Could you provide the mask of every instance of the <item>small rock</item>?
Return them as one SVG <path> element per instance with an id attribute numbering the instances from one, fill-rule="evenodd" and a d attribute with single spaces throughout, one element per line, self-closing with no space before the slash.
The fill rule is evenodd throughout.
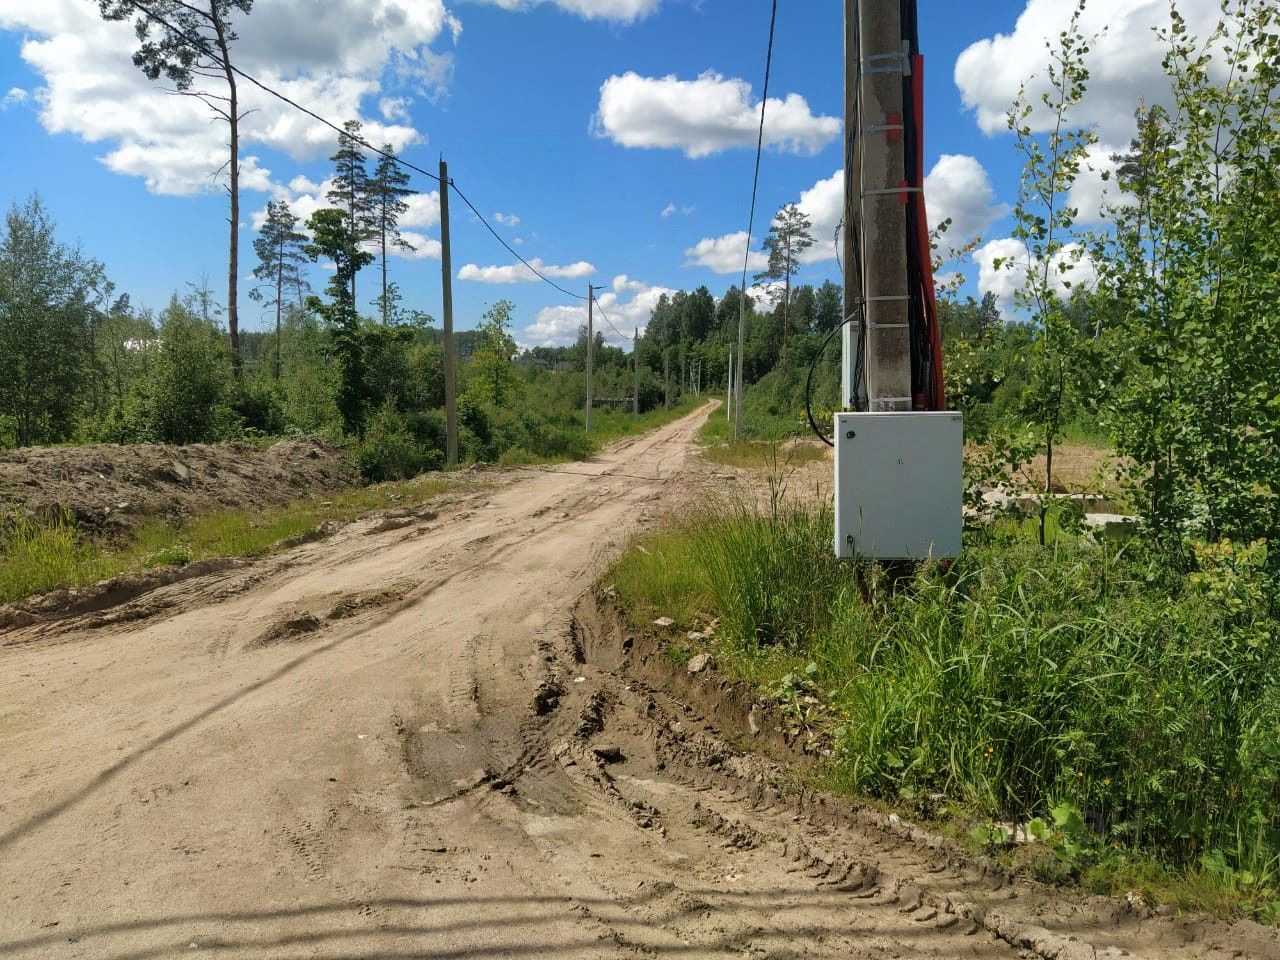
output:
<path id="1" fill-rule="evenodd" d="M 761 729 L 760 718 L 760 713 L 758 705 L 753 705 L 750 710 L 748 716 L 748 724 L 750 731 L 753 736 L 758 735 Z"/>
<path id="2" fill-rule="evenodd" d="M 592 751 L 596 757 L 605 763 L 617 763 L 622 762 L 626 759 L 619 746 L 609 743 L 594 746 Z"/>
<path id="3" fill-rule="evenodd" d="M 673 626 L 675 622 L 672 618 L 664 616 L 658 618 L 653 621 L 653 625 L 664 629 Z"/>
<path id="4" fill-rule="evenodd" d="M 894 813 L 889 815 L 888 821 L 891 826 L 899 826 L 902 822 L 901 818 L 898 814 Z"/>
<path id="5" fill-rule="evenodd" d="M 710 654 L 703 653 L 697 655 L 690 659 L 687 668 L 689 674 L 697 674 L 705 671 L 714 668 L 714 660 Z"/>

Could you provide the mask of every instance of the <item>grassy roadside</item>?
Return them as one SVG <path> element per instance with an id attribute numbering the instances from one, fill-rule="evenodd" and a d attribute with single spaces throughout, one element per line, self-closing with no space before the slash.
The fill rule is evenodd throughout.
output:
<path id="1" fill-rule="evenodd" d="M 717 413 L 711 417 L 700 431 L 699 440 L 702 445 L 702 455 L 711 462 L 731 467 L 760 469 L 775 468 L 783 461 L 791 467 L 827 458 L 826 448 L 806 443 L 789 443 L 782 432 L 757 436 L 753 435 L 734 440 L 732 423 Z"/>
<path id="2" fill-rule="evenodd" d="M 662 427 L 691 413 L 707 401 L 701 398 L 685 397 L 668 409 L 658 408 L 636 417 L 630 413 L 611 408 L 593 409 L 592 434 L 586 438 L 583 414 L 578 414 L 575 418 L 579 430 L 584 431 L 582 448 L 579 455 L 540 456 L 522 447 L 510 447 L 497 462 L 502 466 L 527 466 L 573 462 L 580 459 L 587 459 L 609 444 L 623 438 L 640 434 Z"/>
<path id="3" fill-rule="evenodd" d="M 277 507 L 216 511 L 177 526 L 156 520 L 139 527 L 123 544 L 99 544 L 86 537 L 68 517 L 50 522 L 21 522 L 6 531 L 0 543 L 0 603 L 10 603 L 62 587 L 80 587 L 105 579 L 167 565 L 181 565 L 219 557 L 258 556 L 327 522 L 347 522 L 374 510 L 419 505 L 450 489 L 459 489 L 459 481 L 439 473 L 426 473 L 413 480 L 384 483 Z M 668 410 L 659 409 L 636 418 L 620 411 L 602 410 L 595 415 L 589 449 L 594 450 L 623 437 L 646 432 L 684 417 L 705 401 L 689 398 Z M 552 462 L 527 455 L 503 459 L 506 466 Z"/>
<path id="4" fill-rule="evenodd" d="M 311 531 L 326 522 L 347 522 L 371 511 L 394 507 L 415 507 L 436 497 L 446 490 L 459 488 L 459 482 L 436 473 L 405 482 L 388 483 L 300 501 L 278 507 L 226 510 L 209 513 L 177 526 L 157 521 L 143 525 L 122 545 L 97 544 L 84 537 L 69 518 L 44 523 L 22 522 L 9 531 L 0 548 L 0 603 L 9 603 L 62 587 L 81 587 L 101 580 L 167 565 L 181 565 L 211 558 L 262 555 L 284 541 Z"/>
<path id="5" fill-rule="evenodd" d="M 778 706 L 786 724 L 824 758 L 822 780 L 831 789 L 903 809 L 1041 879 L 1079 881 L 1096 892 L 1119 896 L 1132 891 L 1168 906 L 1280 921 L 1280 743 L 1280 667 L 1270 607 L 1253 589 L 1244 564 L 1228 559 L 1208 580 L 1189 582 L 1161 569 L 1155 561 L 1065 535 L 1042 549 L 1015 527 L 975 539 L 954 568 L 925 567 L 894 583 L 875 567 L 854 568 L 830 558 L 830 513 L 819 506 L 782 506 L 774 514 L 749 505 L 721 504 L 637 541 L 608 575 L 628 616 L 639 628 L 664 615 L 676 621 L 666 636 L 674 659 L 689 656 L 685 632 L 719 620 L 711 646 L 727 673 L 753 683 Z M 1037 844 L 1010 843 L 1018 829 L 1039 837 Z"/>

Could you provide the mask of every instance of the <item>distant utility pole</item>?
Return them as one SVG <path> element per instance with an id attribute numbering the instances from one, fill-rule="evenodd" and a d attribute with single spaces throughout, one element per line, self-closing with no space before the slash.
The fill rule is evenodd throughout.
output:
<path id="1" fill-rule="evenodd" d="M 592 408 L 593 404 L 592 391 L 594 334 L 593 315 L 594 289 L 593 285 L 589 284 L 588 291 L 588 327 L 586 369 L 586 398 L 585 421 L 587 434 L 591 432 L 592 424 Z"/>
<path id="2" fill-rule="evenodd" d="M 664 370 L 664 409 L 670 409 L 670 377 L 669 350 L 664 350 L 663 358 Z"/>
<path id="3" fill-rule="evenodd" d="M 741 402 L 743 367 L 743 359 L 745 336 L 745 315 L 747 292 L 744 286 L 740 293 L 740 302 L 736 366 L 732 375 L 733 389 L 733 436 L 735 440 L 739 439 L 741 431 Z"/>
<path id="4" fill-rule="evenodd" d="M 453 332 L 453 315 L 449 210 L 449 181 L 446 161 L 441 156 L 439 164 L 443 297 L 443 324 L 446 424 L 446 463 L 448 467 L 456 467 L 458 463 L 458 434 L 456 400 L 456 362 Z"/>
<path id="5" fill-rule="evenodd" d="M 633 415 L 639 416 L 639 382 L 638 359 L 638 327 L 634 328 L 633 349 Z"/>
<path id="6" fill-rule="evenodd" d="M 734 352 L 732 346 L 729 349 L 729 358 L 727 375 L 726 402 L 726 420 L 731 422 L 733 407 L 733 387 L 734 381 L 733 362 Z"/>

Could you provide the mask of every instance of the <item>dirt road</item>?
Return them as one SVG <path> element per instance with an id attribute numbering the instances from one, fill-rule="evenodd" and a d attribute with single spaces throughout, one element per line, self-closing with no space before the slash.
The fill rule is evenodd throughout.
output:
<path id="1" fill-rule="evenodd" d="M 158 590 L 117 610 L 0 636 L 0 956 L 146 959 L 209 954 L 224 958 L 704 957 L 1007 958 L 1028 955 L 996 921 L 974 922 L 939 898 L 1000 899 L 981 878 L 874 830 L 809 823 L 765 789 L 782 771 L 725 747 L 678 701 L 626 674 L 624 651 L 570 623 L 574 603 L 645 514 L 688 492 L 690 442 L 705 412 L 616 447 L 593 463 L 528 474 L 403 523 L 362 523 L 259 564 Z M 1117 927 L 1091 946 L 1053 956 L 1103 956 L 1136 944 Z"/>

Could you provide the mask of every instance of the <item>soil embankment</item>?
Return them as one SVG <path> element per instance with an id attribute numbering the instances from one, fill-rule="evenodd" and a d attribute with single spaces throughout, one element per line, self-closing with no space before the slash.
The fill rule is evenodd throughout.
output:
<path id="1" fill-rule="evenodd" d="M 358 473 L 338 448 L 317 439 L 284 440 L 264 450 L 246 443 L 178 446 L 163 444 L 127 445 L 96 445 L 22 449 L 0 453 L 0 517 L 52 517 L 66 512 L 81 528 L 98 537 L 117 538 L 150 519 L 178 522 L 219 509 L 276 505 L 353 486 L 359 482 Z"/>

